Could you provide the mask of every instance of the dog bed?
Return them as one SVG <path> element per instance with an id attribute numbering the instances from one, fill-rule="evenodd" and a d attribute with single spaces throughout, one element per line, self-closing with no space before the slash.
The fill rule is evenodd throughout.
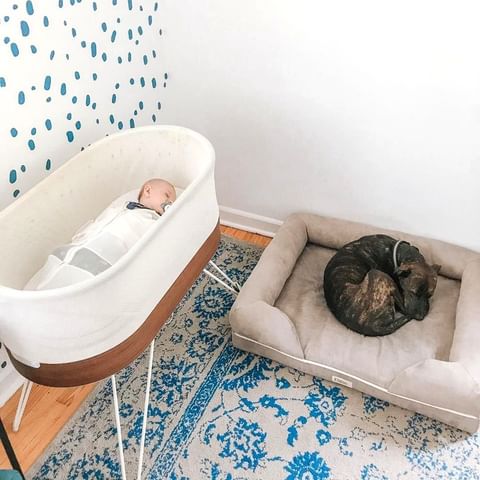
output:
<path id="1" fill-rule="evenodd" d="M 287 219 L 263 254 L 232 308 L 230 316 L 234 346 L 259 354 L 306 372 L 361 391 L 406 408 L 432 417 L 469 432 L 475 432 L 479 429 L 480 406 L 480 263 L 480 253 L 443 242 L 357 223 L 307 214 L 294 214 Z M 417 245 L 429 264 L 437 263 L 442 266 L 429 313 L 423 321 L 412 320 L 393 334 L 382 337 L 366 337 L 348 329 L 335 318 L 327 307 L 323 293 L 323 270 L 337 248 L 360 237 L 381 232 Z"/>

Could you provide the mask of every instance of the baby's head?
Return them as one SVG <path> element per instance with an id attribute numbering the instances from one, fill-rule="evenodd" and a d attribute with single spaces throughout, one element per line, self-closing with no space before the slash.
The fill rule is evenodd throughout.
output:
<path id="1" fill-rule="evenodd" d="M 176 200 L 176 192 L 174 186 L 167 181 L 159 178 L 154 178 L 145 182 L 140 191 L 138 197 L 138 201 L 148 208 L 155 210 L 158 214 L 163 214 L 165 209 L 165 204 L 172 203 Z"/>

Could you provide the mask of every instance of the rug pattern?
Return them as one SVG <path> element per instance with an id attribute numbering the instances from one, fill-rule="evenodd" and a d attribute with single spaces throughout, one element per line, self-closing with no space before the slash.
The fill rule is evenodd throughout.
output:
<path id="1" fill-rule="evenodd" d="M 331 479 L 346 480 L 443 479 L 480 480 L 480 435 L 471 435 L 436 421 L 352 390 L 311 376 L 264 358 L 238 350 L 231 343 L 228 313 L 234 300 L 231 294 L 202 275 L 195 283 L 157 337 L 153 371 L 143 478 L 150 480 L 237 480 L 260 479 L 310 480 Z M 37 480 L 120 479 L 110 380 L 100 384 L 31 470 L 28 477 Z M 122 426 L 128 478 L 136 478 L 136 459 L 138 454 L 146 373 L 146 354 L 144 354 L 117 375 Z M 260 248 L 223 237 L 214 260 L 241 284 L 245 281 L 261 255 Z"/>

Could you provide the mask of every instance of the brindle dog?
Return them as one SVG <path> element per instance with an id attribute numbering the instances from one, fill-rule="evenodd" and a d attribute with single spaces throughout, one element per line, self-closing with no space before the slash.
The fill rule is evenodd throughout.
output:
<path id="1" fill-rule="evenodd" d="M 394 250 L 397 240 L 385 235 L 371 235 L 363 237 L 344 246 L 331 258 L 325 269 L 324 276 L 324 292 L 327 304 L 337 319 L 349 328 L 359 333 L 369 336 L 380 336 L 392 333 L 412 319 L 421 320 L 426 316 L 429 310 L 429 300 L 436 287 L 439 265 L 428 265 L 418 249 L 406 242 L 399 243 L 395 252 L 397 265 L 395 269 Z"/>

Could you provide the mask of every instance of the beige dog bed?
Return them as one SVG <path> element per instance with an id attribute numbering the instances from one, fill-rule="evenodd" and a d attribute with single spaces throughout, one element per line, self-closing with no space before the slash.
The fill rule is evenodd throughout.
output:
<path id="1" fill-rule="evenodd" d="M 308 214 L 295 214 L 288 218 L 264 253 L 239 295 L 230 313 L 234 346 L 259 354 L 317 376 L 348 386 L 411 410 L 427 415 L 467 431 L 475 432 L 479 429 L 480 406 L 480 254 L 451 244 L 361 224 Z M 348 329 L 334 318 L 327 306 L 323 294 L 323 270 L 336 249 L 362 236 L 381 232 L 409 242 L 418 247 L 428 262 L 442 265 L 429 313 L 423 321 L 413 320 L 392 334 L 384 337 L 366 337 Z"/>

